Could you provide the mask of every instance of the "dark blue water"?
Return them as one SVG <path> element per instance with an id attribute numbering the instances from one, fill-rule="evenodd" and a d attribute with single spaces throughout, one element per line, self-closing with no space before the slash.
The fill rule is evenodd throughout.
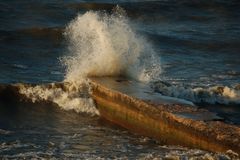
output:
<path id="1" fill-rule="evenodd" d="M 158 1 L 82 1 L 78 0 L 66 1 L 23 1 L 13 0 L 9 1 L 0 1 L 0 84 L 25 83 L 35 83 L 39 84 L 53 82 L 62 82 L 66 73 L 66 66 L 62 65 L 61 58 L 69 53 L 67 38 L 64 35 L 65 29 L 69 22 L 79 14 L 83 14 L 89 10 L 100 11 L 110 14 L 117 4 L 124 10 L 131 26 L 138 35 L 144 36 L 147 42 L 151 43 L 158 56 L 158 60 L 161 65 L 162 71 L 159 80 L 178 86 L 198 87 L 207 88 L 215 86 L 222 86 L 231 88 L 236 93 L 232 109 L 228 103 L 223 103 L 218 112 L 229 121 L 239 123 L 239 113 L 240 91 L 236 88 L 240 83 L 240 3 L 236 1 L 223 0 L 185 1 L 170 0 Z M 62 110 L 51 104 L 33 104 L 16 102 L 12 103 L 1 101 L 0 106 L 0 157 L 19 158 L 28 157 L 48 158 L 52 157 L 61 158 L 90 158 L 94 159 L 98 157 L 107 158 L 127 158 L 131 159 L 153 157 L 165 157 L 169 155 L 176 155 L 182 157 L 188 157 L 207 154 L 203 151 L 198 151 L 175 147 L 165 147 L 151 140 L 133 135 L 124 130 L 101 121 L 98 117 Z M 217 107 L 206 104 L 210 110 L 215 111 Z M 170 95 L 175 96 L 171 93 L 165 93 Z M 158 91 L 162 92 L 160 87 Z"/>

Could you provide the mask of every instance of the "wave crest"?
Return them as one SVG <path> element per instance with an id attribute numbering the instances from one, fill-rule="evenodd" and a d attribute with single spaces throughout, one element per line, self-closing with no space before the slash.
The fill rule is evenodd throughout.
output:
<path id="1" fill-rule="evenodd" d="M 88 113 L 94 115 L 98 115 L 99 113 L 97 109 L 96 110 L 95 105 L 92 99 L 89 95 L 90 91 L 88 86 L 89 86 L 87 81 L 83 81 L 80 83 L 53 83 L 46 85 L 39 85 L 33 86 L 19 85 L 19 93 L 25 96 L 29 99 L 34 103 L 38 101 L 47 101 L 55 103 L 60 107 L 65 110 L 74 110 L 77 112 L 81 112 Z"/>
<path id="2" fill-rule="evenodd" d="M 172 85 L 168 83 L 160 81 L 158 81 L 151 84 L 152 88 L 156 91 L 164 95 L 188 100 L 194 103 L 218 104 L 226 104 L 224 105 L 231 104 L 236 105 L 240 104 L 240 90 L 238 85 L 234 88 L 226 86 L 216 86 L 208 88 L 197 87 L 195 88 L 189 87 L 182 85 Z"/>

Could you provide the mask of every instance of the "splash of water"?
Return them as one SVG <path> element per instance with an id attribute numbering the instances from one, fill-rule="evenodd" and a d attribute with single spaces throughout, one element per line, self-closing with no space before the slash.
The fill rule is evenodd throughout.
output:
<path id="1" fill-rule="evenodd" d="M 114 13 L 110 15 L 104 13 L 89 11 L 82 15 L 79 15 L 67 26 L 65 34 L 69 42 L 69 48 L 70 54 L 62 59 L 67 69 L 66 77 L 66 81 L 77 81 L 80 79 L 90 76 L 125 76 L 142 81 L 150 81 L 160 75 L 161 69 L 159 61 L 159 57 L 156 57 L 156 54 L 152 46 L 142 37 L 136 34 L 129 21 L 124 15 L 124 10 L 117 6 Z"/>
<path id="2" fill-rule="evenodd" d="M 89 11 L 82 15 L 78 15 L 66 28 L 65 34 L 69 43 L 69 54 L 61 59 L 66 68 L 66 75 L 63 83 L 65 87 L 60 87 L 56 84 L 52 84 L 49 86 L 40 85 L 33 87 L 24 87 L 20 88 L 20 93 L 31 99 L 33 102 L 38 101 L 50 101 L 55 103 L 62 108 L 66 110 L 74 110 L 78 112 L 85 112 L 93 114 L 99 114 L 97 109 L 96 109 L 93 101 L 89 95 L 90 90 L 87 77 L 92 76 L 127 76 L 127 77 L 142 81 L 150 81 L 156 77 L 159 77 L 161 70 L 159 60 L 154 50 L 148 42 L 142 37 L 136 34 L 125 15 L 125 11 L 119 7 L 116 7 L 111 15 L 105 13 Z"/>

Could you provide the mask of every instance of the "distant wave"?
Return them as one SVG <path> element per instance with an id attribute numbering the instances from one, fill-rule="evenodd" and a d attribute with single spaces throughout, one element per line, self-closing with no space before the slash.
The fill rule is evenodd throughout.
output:
<path id="1" fill-rule="evenodd" d="M 208 88 L 196 87 L 195 88 L 182 85 L 172 85 L 168 83 L 161 81 L 156 81 L 151 84 L 152 87 L 155 91 L 160 93 L 166 96 L 174 97 L 188 100 L 194 103 L 199 104 L 223 104 L 227 105 L 230 104 L 235 105 L 239 105 L 240 103 L 240 85 L 235 86 L 237 87 L 220 86 L 216 86 Z"/>
<path id="2" fill-rule="evenodd" d="M 81 9 L 90 10 L 110 10 L 110 11 L 117 5 L 109 3 L 103 3 L 91 2 L 83 3 L 85 2 L 81 2 L 79 3 L 75 3 L 69 4 L 66 6 L 72 9 L 81 10 L 79 9 L 83 10 Z"/>
<path id="3" fill-rule="evenodd" d="M 111 12 L 114 7 L 118 4 L 120 6 L 124 8 L 128 16 L 128 17 L 153 23 L 160 21 L 169 20 L 173 18 L 174 21 L 185 21 L 190 19 L 197 22 L 207 22 L 215 18 L 204 13 L 209 13 L 209 11 L 214 12 L 219 15 L 225 14 L 226 10 L 229 11 L 237 10 L 240 4 L 236 1 L 209 1 L 207 0 L 197 1 L 181 0 L 183 1 L 169 0 L 162 1 L 148 0 L 139 0 L 137 1 L 110 1 L 106 3 L 95 2 L 91 2 L 71 3 L 66 6 L 68 8 L 80 11 L 83 10 L 87 11 L 90 10 L 96 11 L 103 10 L 109 12 Z M 179 13 L 186 15 L 179 20 Z M 199 14 L 196 14 L 196 10 L 199 11 Z M 174 14 L 176 16 L 170 16 Z"/>
<path id="4" fill-rule="evenodd" d="M 15 68 L 22 69 L 27 69 L 29 67 L 27 65 L 17 64 L 16 64 L 11 65 Z"/>
<path id="5" fill-rule="evenodd" d="M 40 27 L 34 27 L 36 28 L 31 28 L 19 30 L 17 30 L 17 32 L 22 33 L 33 35 L 38 36 L 45 36 L 43 35 L 47 36 L 45 35 L 52 36 L 50 35 L 55 36 L 62 36 L 62 34 L 64 30 L 64 28 L 58 27 L 46 27 L 48 28 Z"/>
<path id="6" fill-rule="evenodd" d="M 7 31 L 9 30 L 0 30 L 0 35 L 1 35 L 0 39 L 0 43 L 2 40 L 2 42 L 6 41 L 5 42 L 16 40 L 22 38 L 30 37 L 39 38 L 50 38 L 56 40 L 54 41 L 59 40 L 60 42 L 63 38 L 63 36 L 64 28 L 58 27 L 52 27 L 48 28 L 42 27 L 37 27 L 33 28 L 29 28 L 16 30 Z"/>
<path id="7" fill-rule="evenodd" d="M 164 33 L 147 32 L 145 31 L 140 33 L 144 34 L 153 44 L 164 46 L 168 46 L 174 48 L 180 48 L 193 49 L 203 51 L 220 51 L 226 49 L 233 51 L 237 51 L 235 52 L 231 52 L 231 54 L 238 54 L 238 52 L 236 52 L 240 50 L 240 41 L 238 40 L 233 40 L 229 39 L 229 40 L 224 39 L 224 41 L 221 39 L 215 39 L 211 41 L 206 41 L 205 37 L 209 36 L 208 35 L 198 30 L 198 34 L 201 34 L 201 36 L 197 36 L 193 35 L 197 33 L 195 30 L 188 38 L 182 38 L 177 35 L 167 35 Z"/>

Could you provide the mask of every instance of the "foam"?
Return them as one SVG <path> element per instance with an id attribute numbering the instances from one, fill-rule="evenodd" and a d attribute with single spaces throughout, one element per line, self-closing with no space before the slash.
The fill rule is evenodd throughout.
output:
<path id="1" fill-rule="evenodd" d="M 89 93 L 90 93 L 87 81 L 83 82 L 83 81 L 80 83 L 63 83 L 64 86 L 60 86 L 57 84 L 53 83 L 49 85 L 26 86 L 21 86 L 19 90 L 20 93 L 24 95 L 28 98 L 32 100 L 33 103 L 40 101 L 49 101 L 55 103 L 60 107 L 65 110 L 74 110 L 77 112 L 83 112 L 88 113 L 94 115 L 98 115 L 99 113 L 97 109 L 95 107 L 93 100 L 89 97 Z"/>
<path id="2" fill-rule="evenodd" d="M 155 91 L 159 92 L 164 95 L 179 98 L 185 99 L 191 101 L 195 103 L 199 103 L 218 104 L 240 104 L 240 90 L 236 88 L 225 86 L 216 86 L 207 88 L 197 87 L 190 87 L 182 85 L 173 85 L 160 81 L 151 84 Z"/>

